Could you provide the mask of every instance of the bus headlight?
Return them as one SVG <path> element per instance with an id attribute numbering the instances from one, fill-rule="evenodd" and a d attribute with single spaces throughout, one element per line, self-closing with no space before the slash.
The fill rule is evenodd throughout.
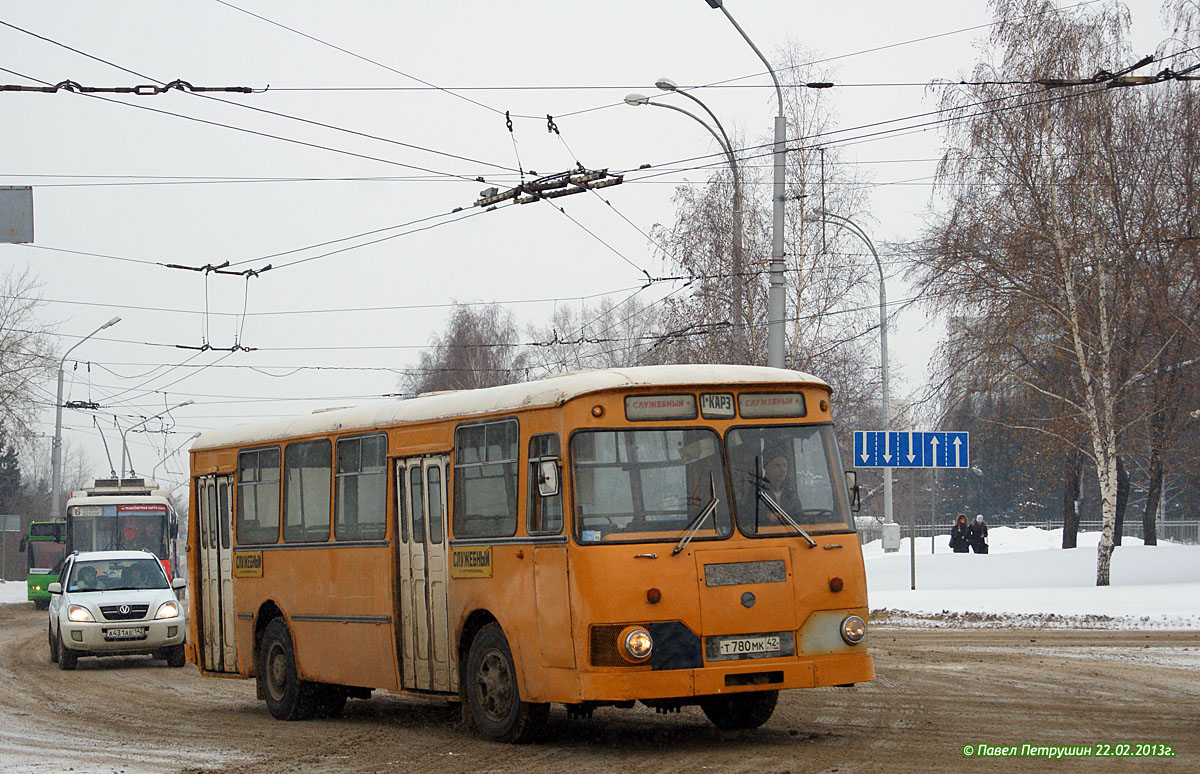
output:
<path id="1" fill-rule="evenodd" d="M 173 618 L 179 616 L 179 608 L 176 602 L 168 601 L 161 605 L 155 615 L 155 620 L 160 619 Z"/>
<path id="2" fill-rule="evenodd" d="M 846 617 L 842 622 L 841 627 L 841 635 L 843 639 L 847 644 L 854 645 L 858 644 L 865 638 L 866 630 L 866 625 L 863 619 L 855 615 Z"/>
<path id="3" fill-rule="evenodd" d="M 68 610 L 68 619 L 73 622 L 90 622 L 95 620 L 89 610 L 85 607 L 80 605 L 72 604 Z"/>
<path id="4" fill-rule="evenodd" d="M 645 628 L 638 626 L 631 626 L 622 631 L 618 639 L 620 654 L 627 660 L 634 663 L 645 662 L 653 652 L 653 641 L 651 636 Z"/>

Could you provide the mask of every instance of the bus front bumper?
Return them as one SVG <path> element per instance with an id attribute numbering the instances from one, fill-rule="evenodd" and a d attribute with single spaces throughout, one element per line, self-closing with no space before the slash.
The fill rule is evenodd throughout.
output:
<path id="1" fill-rule="evenodd" d="M 581 696 L 585 701 L 670 700 L 738 692 L 849 685 L 872 680 L 875 674 L 871 654 L 862 652 L 808 657 L 801 659 L 765 659 L 707 666 L 701 668 L 657 671 L 616 669 L 581 673 L 578 678 Z"/>

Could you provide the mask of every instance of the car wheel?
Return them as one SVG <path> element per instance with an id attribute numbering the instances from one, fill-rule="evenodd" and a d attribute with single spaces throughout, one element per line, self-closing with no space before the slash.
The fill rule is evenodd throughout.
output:
<path id="1" fill-rule="evenodd" d="M 169 667 L 177 668 L 185 666 L 186 659 L 185 647 L 181 644 L 166 649 L 166 660 Z"/>
<path id="2" fill-rule="evenodd" d="M 508 643 L 499 624 L 491 623 L 480 630 L 471 644 L 467 661 L 465 692 L 470 712 L 476 727 L 483 736 L 493 740 L 520 743 L 530 741 L 542 728 L 549 715 L 549 704 L 523 702 L 519 694 L 517 675 Z"/>
<path id="3" fill-rule="evenodd" d="M 264 633 L 259 653 L 258 670 L 262 677 L 267 706 L 273 717 L 282 720 L 304 720 L 312 717 L 316 707 L 316 689 L 314 685 L 298 678 L 293 645 L 286 623 L 282 617 L 277 617 L 268 624 Z"/>
<path id="4" fill-rule="evenodd" d="M 724 730 L 751 729 L 761 726 L 772 716 L 778 699 L 778 691 L 762 691 L 756 692 L 704 697 L 700 702 L 701 710 L 715 726 Z"/>
<path id="5" fill-rule="evenodd" d="M 64 645 L 62 640 L 60 631 L 56 641 L 59 655 L 58 662 L 60 669 L 67 671 L 76 669 L 78 657 L 77 653 Z"/>
<path id="6" fill-rule="evenodd" d="M 51 663 L 59 663 L 59 653 L 57 640 L 51 627 L 48 626 L 48 639 L 50 658 Z"/>

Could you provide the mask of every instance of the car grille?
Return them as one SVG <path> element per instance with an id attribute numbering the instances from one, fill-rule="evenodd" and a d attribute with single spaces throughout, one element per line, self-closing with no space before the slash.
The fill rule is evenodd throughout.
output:
<path id="1" fill-rule="evenodd" d="M 106 620 L 139 620 L 145 618 L 148 610 L 148 605 L 144 604 L 139 604 L 135 605 L 106 605 L 100 606 L 100 611 Z"/>

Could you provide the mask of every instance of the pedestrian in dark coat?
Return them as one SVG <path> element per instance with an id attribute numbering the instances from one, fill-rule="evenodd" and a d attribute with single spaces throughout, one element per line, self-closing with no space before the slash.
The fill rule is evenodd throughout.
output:
<path id="1" fill-rule="evenodd" d="M 972 549 L 978 554 L 988 554 L 988 548 L 987 535 L 988 529 L 981 514 L 976 516 L 975 522 L 969 528 L 969 541 Z"/>
<path id="2" fill-rule="evenodd" d="M 970 532 L 965 514 L 959 513 L 950 533 L 950 546 L 955 553 L 968 553 L 970 550 Z"/>

